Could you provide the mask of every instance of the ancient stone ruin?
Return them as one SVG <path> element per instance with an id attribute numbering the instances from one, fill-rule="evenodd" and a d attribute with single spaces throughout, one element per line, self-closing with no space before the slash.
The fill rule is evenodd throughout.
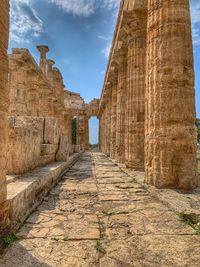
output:
<path id="1" fill-rule="evenodd" d="M 99 118 L 99 150 L 120 166 L 137 172 L 144 176 L 144 183 L 159 188 L 172 188 L 189 191 L 198 186 L 196 159 L 197 145 L 194 81 L 193 54 L 189 0 L 166 1 L 154 0 L 122 0 L 117 21 L 104 84 L 100 99 L 93 99 L 90 103 L 86 103 L 80 95 L 65 88 L 61 71 L 56 67 L 56 60 L 48 59 L 49 47 L 44 45 L 37 46 L 40 59 L 39 65 L 26 48 L 14 48 L 11 54 L 7 56 L 9 24 L 9 0 L 2 0 L 0 4 L 0 120 L 0 236 L 7 234 L 11 229 L 15 229 L 42 200 L 49 190 L 53 187 L 84 151 L 89 150 L 89 118 L 94 116 Z M 98 166 L 98 158 L 105 169 L 101 178 L 105 180 L 108 169 L 104 165 L 112 164 L 101 155 L 94 156 L 94 162 Z M 92 169 L 92 163 L 88 163 L 88 168 Z M 128 179 L 124 173 L 119 178 L 124 177 Z M 120 171 L 116 165 L 111 166 Z"/>
<path id="2" fill-rule="evenodd" d="M 127 167 L 145 171 L 145 182 L 160 188 L 173 187 L 188 190 L 195 188 L 197 184 L 196 149 L 197 145 L 195 121 L 194 78 L 192 40 L 189 1 L 184 0 L 174 1 L 133 1 L 123 0 L 121 5 L 111 51 L 103 91 L 101 96 L 99 113 L 100 123 L 100 149 L 118 163 L 124 163 Z"/>

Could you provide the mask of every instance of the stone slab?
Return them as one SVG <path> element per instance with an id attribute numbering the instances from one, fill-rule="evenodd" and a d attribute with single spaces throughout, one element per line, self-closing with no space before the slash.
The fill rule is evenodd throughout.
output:
<path id="1" fill-rule="evenodd" d="M 8 192 L 8 200 L 10 204 L 11 210 L 11 214 L 12 228 L 15 228 L 18 224 L 22 223 L 29 214 L 40 204 L 44 197 L 49 191 L 60 179 L 65 171 L 76 162 L 79 157 L 79 154 L 75 154 L 69 158 L 68 162 L 54 162 L 44 167 L 37 168 L 31 172 L 20 176 L 18 176 L 14 179 L 7 179 L 9 180 L 7 188 Z"/>

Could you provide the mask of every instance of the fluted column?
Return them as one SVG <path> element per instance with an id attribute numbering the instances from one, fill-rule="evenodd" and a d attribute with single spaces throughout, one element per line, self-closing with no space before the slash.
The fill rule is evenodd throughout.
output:
<path id="1" fill-rule="evenodd" d="M 89 120 L 88 116 L 85 116 L 85 149 L 88 150 L 89 148 Z"/>
<path id="2" fill-rule="evenodd" d="M 53 65 L 56 63 L 52 60 L 46 60 L 47 68 L 47 77 L 51 84 L 52 82 L 53 84 Z"/>
<path id="3" fill-rule="evenodd" d="M 118 78 L 117 97 L 117 108 L 116 127 L 116 161 L 119 163 L 124 163 L 125 161 L 125 118 L 126 98 L 126 62 L 124 61 L 123 60 L 118 68 Z"/>
<path id="4" fill-rule="evenodd" d="M 37 46 L 37 48 L 40 53 L 40 67 L 43 73 L 46 75 L 47 70 L 46 67 L 46 55 L 48 51 L 49 53 L 49 49 L 48 46 L 44 46 L 40 45 L 42 46 Z"/>
<path id="5" fill-rule="evenodd" d="M 109 89 L 111 88 L 107 88 L 107 92 L 105 108 L 105 153 L 108 155 L 110 155 L 110 132 L 111 116 L 111 106 L 110 108 L 111 102 L 110 104 L 111 100 L 111 94 Z"/>
<path id="6" fill-rule="evenodd" d="M 108 96 L 107 107 L 107 148 L 106 152 L 108 156 L 110 156 L 111 138 L 111 115 L 112 103 L 111 105 L 112 97 L 111 88 L 109 88 Z"/>
<path id="7" fill-rule="evenodd" d="M 134 24 L 134 28 L 129 29 L 130 33 L 128 43 L 127 68 L 127 97 L 126 104 L 127 124 L 127 128 L 126 137 L 127 141 L 126 166 L 133 169 L 138 170 L 144 170 L 144 131 L 145 109 L 144 105 L 145 85 L 146 43 L 146 11 L 142 10 L 141 12 L 134 13 L 133 19 L 138 22 Z"/>
<path id="8" fill-rule="evenodd" d="M 103 109 L 101 117 L 101 132 L 102 130 L 101 137 L 101 150 L 104 154 L 105 152 L 105 109 Z"/>
<path id="9" fill-rule="evenodd" d="M 99 119 L 99 128 L 98 139 L 99 151 L 102 151 L 102 119 L 100 114 Z"/>
<path id="10" fill-rule="evenodd" d="M 117 81 L 112 83 L 112 98 L 111 115 L 111 121 L 110 138 L 110 157 L 111 159 L 115 159 L 116 157 L 116 122 L 117 104 Z"/>
<path id="11" fill-rule="evenodd" d="M 197 186 L 196 148 L 195 108 L 194 93 L 194 77 L 193 60 L 192 43 L 191 24 L 189 4 L 189 0 L 178 0 L 174 1 L 168 0 L 163 1 L 157 0 L 148 0 L 148 24 L 147 51 L 146 106 L 146 151 L 146 182 L 160 188 L 165 187 L 174 187 L 186 190 L 192 189 Z"/>
<path id="12" fill-rule="evenodd" d="M 7 49 L 8 45 L 9 23 L 9 0 L 5 0 L 0 2 L 0 61 L 1 59 L 0 68 L 0 237 L 3 234 L 9 223 L 9 207 L 7 201 L 7 194 L 6 171 L 7 155 L 8 151 L 7 147 L 8 137 L 8 131 L 7 122 L 9 103 L 9 98 L 8 75 L 8 66 Z"/>

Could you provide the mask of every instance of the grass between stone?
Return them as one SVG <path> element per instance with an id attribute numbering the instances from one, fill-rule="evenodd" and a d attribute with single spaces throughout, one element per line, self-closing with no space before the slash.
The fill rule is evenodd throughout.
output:
<path id="1" fill-rule="evenodd" d="M 106 251 L 104 247 L 102 242 L 106 237 L 106 227 L 104 223 L 100 221 L 99 222 L 99 233 L 100 231 L 99 239 L 96 241 L 95 248 L 98 254 L 98 263 L 99 263 L 101 258 L 106 254 Z"/>
<path id="2" fill-rule="evenodd" d="M 3 240 L 3 242 L 6 247 L 10 245 L 17 240 L 17 237 L 15 233 L 11 233 L 7 235 Z"/>
<path id="3" fill-rule="evenodd" d="M 178 214 L 178 215 L 181 221 L 186 224 L 193 228 L 196 234 L 200 236 L 200 217 L 194 214 L 187 214 L 186 211 L 183 211 Z"/>

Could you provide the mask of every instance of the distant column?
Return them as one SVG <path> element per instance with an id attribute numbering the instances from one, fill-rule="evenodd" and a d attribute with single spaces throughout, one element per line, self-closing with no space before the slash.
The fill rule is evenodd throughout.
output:
<path id="1" fill-rule="evenodd" d="M 197 186 L 197 175 L 196 154 L 197 140 L 195 124 L 194 70 L 193 67 L 193 54 L 189 0 L 179 0 L 175 1 L 167 0 L 163 1 L 157 0 L 148 0 L 148 18 L 147 41 L 147 53 L 146 104 L 146 159 L 145 163 L 146 167 L 146 182 L 161 188 L 170 187 L 174 187 L 186 190 L 190 190 Z"/>
<path id="2" fill-rule="evenodd" d="M 110 155 L 111 159 L 115 159 L 116 155 L 116 123 L 117 105 L 117 80 L 112 82 L 112 99 L 111 116 L 111 121 L 110 138 Z"/>
<path id="3" fill-rule="evenodd" d="M 109 89 L 110 89 L 110 87 L 108 88 L 107 89 L 106 103 L 105 110 L 105 151 L 107 155 L 110 155 L 110 135 L 111 119 L 111 93 Z"/>
<path id="4" fill-rule="evenodd" d="M 52 60 L 46 60 L 47 68 L 47 77 L 51 84 L 52 82 L 53 84 L 53 65 L 56 63 Z"/>
<path id="5" fill-rule="evenodd" d="M 124 59 L 122 59 L 122 61 L 118 68 L 118 78 L 117 97 L 117 108 L 116 127 L 116 161 L 119 163 L 124 163 L 125 161 L 125 119 L 126 99 L 126 63 Z"/>
<path id="6" fill-rule="evenodd" d="M 146 56 L 146 25 L 147 21 L 146 16 L 146 12 L 147 11 L 143 10 L 140 12 L 133 13 L 133 19 L 135 22 L 129 29 L 128 47 L 127 64 L 127 99 L 126 101 L 127 127 L 126 137 L 127 141 L 126 166 L 133 169 L 138 170 L 144 170 L 144 132 L 145 110 L 144 104 L 145 98 L 145 78 Z"/>
<path id="7" fill-rule="evenodd" d="M 37 46 L 37 48 L 40 53 L 40 67 L 43 73 L 46 75 L 47 71 L 46 66 L 46 55 L 48 51 L 49 53 L 49 49 L 48 46 Z"/>

